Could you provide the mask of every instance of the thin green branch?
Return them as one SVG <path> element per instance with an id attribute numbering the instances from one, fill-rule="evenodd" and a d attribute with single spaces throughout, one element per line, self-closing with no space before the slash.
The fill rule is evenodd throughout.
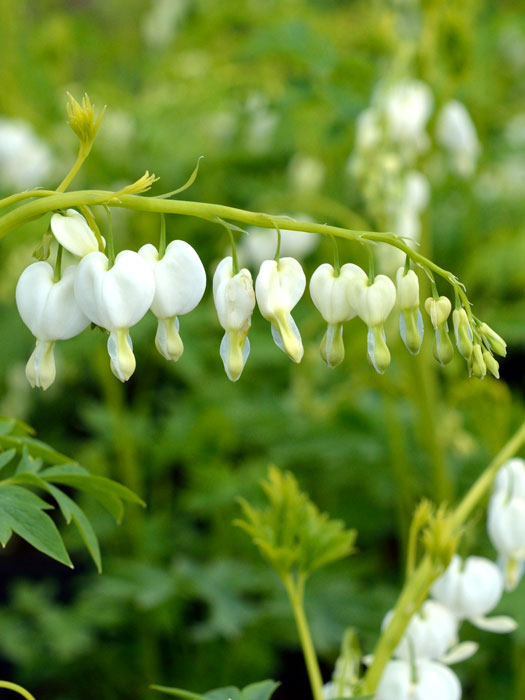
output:
<path id="1" fill-rule="evenodd" d="M 26 700 L 35 700 L 34 696 L 25 689 L 17 684 L 6 681 L 0 681 L 0 688 L 3 688 L 11 690 L 26 698 Z"/>

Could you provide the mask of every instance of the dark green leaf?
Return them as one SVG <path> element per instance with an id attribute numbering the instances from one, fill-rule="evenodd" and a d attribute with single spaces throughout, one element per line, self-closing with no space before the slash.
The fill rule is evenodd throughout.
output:
<path id="1" fill-rule="evenodd" d="M 54 450 L 48 445 L 31 437 L 23 436 L 4 435 L 0 434 L 0 446 L 7 448 L 14 448 L 21 452 L 26 446 L 31 456 L 40 458 L 47 462 L 57 464 L 70 463 L 72 459 Z"/>
<path id="2" fill-rule="evenodd" d="M 272 680 L 266 680 L 260 682 L 254 683 L 247 686 L 241 691 L 241 700 L 269 700 L 272 696 L 279 685 L 279 683 L 277 683 Z"/>
<path id="3" fill-rule="evenodd" d="M 0 518 L 0 542 L 4 548 L 12 535 L 12 530 L 6 522 L 6 521 Z"/>
<path id="4" fill-rule="evenodd" d="M 0 454 L 0 470 L 7 466 L 16 454 L 16 449 L 12 448 L 10 449 L 5 451 L 1 453 Z"/>
<path id="5" fill-rule="evenodd" d="M 30 456 L 27 446 L 22 450 L 22 455 L 16 469 L 15 474 L 27 473 L 31 473 L 36 474 L 41 468 L 43 463 L 41 459 Z"/>
<path id="6" fill-rule="evenodd" d="M 49 506 L 34 494 L 21 487 L 13 485 L 5 485 L 0 488 L 0 520 L 3 524 L 4 534 L 8 527 L 37 549 L 47 555 L 68 566 L 73 567 L 59 533 L 53 521 L 43 510 Z"/>

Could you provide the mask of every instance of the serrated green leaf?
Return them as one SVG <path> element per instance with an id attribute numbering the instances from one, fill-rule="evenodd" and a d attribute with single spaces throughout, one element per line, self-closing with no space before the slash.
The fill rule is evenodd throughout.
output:
<path id="1" fill-rule="evenodd" d="M 86 475 L 91 476 L 91 473 L 86 469 L 80 465 L 76 463 L 71 462 L 59 465 L 54 465 L 45 469 L 45 476 L 54 475 L 69 475 L 73 474 L 80 475 Z"/>
<path id="2" fill-rule="evenodd" d="M 269 700 L 272 696 L 280 684 L 271 680 L 266 680 L 260 682 L 254 683 L 247 686 L 241 691 L 241 700 Z"/>
<path id="3" fill-rule="evenodd" d="M 10 463 L 16 454 L 16 449 L 12 448 L 0 453 L 0 470 L 2 469 Z"/>
<path id="4" fill-rule="evenodd" d="M 15 474 L 27 473 L 31 473 L 36 474 L 41 468 L 43 463 L 41 459 L 32 457 L 29 453 L 27 446 L 25 446 L 22 451 L 22 455 L 18 464 L 15 471 Z"/>
<path id="5" fill-rule="evenodd" d="M 41 472 L 40 476 L 45 480 L 73 487 L 86 492 L 93 493 L 104 493 L 119 499 L 139 505 L 145 506 L 145 503 L 135 494 L 129 489 L 119 483 L 105 477 L 75 473 L 60 473 L 54 467 Z"/>
<path id="6" fill-rule="evenodd" d="M 0 417 L 0 435 L 6 435 L 10 433 L 15 425 L 16 421 L 12 418 Z"/>
<path id="7" fill-rule="evenodd" d="M 53 521 L 43 510 L 50 506 L 22 486 L 10 485 L 2 485 L 0 489 L 0 520 L 3 524 L 4 530 L 8 527 L 34 547 L 45 554 L 72 568 L 72 564 L 59 533 Z"/>
<path id="8" fill-rule="evenodd" d="M 0 518 L 0 542 L 3 547 L 5 547 L 12 535 L 12 530 L 9 526 L 4 520 Z"/>
<path id="9" fill-rule="evenodd" d="M 150 688 L 159 692 L 169 695 L 182 698 L 185 700 L 208 700 L 207 696 L 206 696 L 181 689 L 162 686 L 156 685 L 151 685 Z"/>

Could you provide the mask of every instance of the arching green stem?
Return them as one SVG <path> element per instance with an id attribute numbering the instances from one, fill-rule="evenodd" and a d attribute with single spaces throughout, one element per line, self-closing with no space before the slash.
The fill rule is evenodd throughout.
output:
<path id="1" fill-rule="evenodd" d="M 11 690 L 26 698 L 26 700 L 35 700 L 34 696 L 25 689 L 17 684 L 6 681 L 0 681 L 0 688 L 3 688 Z"/>

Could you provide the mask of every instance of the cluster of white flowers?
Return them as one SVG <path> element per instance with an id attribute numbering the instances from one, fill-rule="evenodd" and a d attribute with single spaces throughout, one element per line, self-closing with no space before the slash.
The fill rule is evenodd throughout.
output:
<path id="1" fill-rule="evenodd" d="M 105 240 L 95 234 L 84 217 L 74 209 L 52 215 L 51 229 L 58 243 L 80 261 L 65 269 L 63 274 L 44 261 L 33 263 L 22 274 L 17 284 L 16 301 L 22 319 L 36 338 L 36 347 L 26 367 L 26 374 L 31 386 L 47 389 L 55 379 L 54 345 L 56 341 L 72 338 L 92 323 L 109 332 L 108 349 L 113 373 L 122 381 L 129 380 L 136 366 L 129 330 L 151 309 L 158 321 L 155 343 L 158 350 L 167 360 L 177 361 L 184 350 L 179 333 L 179 317 L 192 311 L 202 299 L 206 285 L 205 270 L 196 251 L 184 241 L 174 240 L 161 253 L 149 243 L 136 252 L 124 249 L 112 261 L 104 252 Z M 310 296 L 328 327 L 321 344 L 321 356 L 330 368 L 339 365 L 344 358 L 343 323 L 357 316 L 368 326 L 367 348 L 369 360 L 378 373 L 383 373 L 392 361 L 385 334 L 385 322 L 398 301 L 400 335 L 411 354 L 419 353 L 423 337 L 423 322 L 419 306 L 419 281 L 415 271 L 404 266 L 397 269 L 396 284 L 382 273 L 371 278 L 357 265 L 348 262 L 337 269 L 325 262 L 316 269 L 310 281 Z M 213 296 L 220 324 L 225 332 L 219 351 L 229 380 L 239 380 L 250 351 L 248 335 L 256 302 L 263 317 L 270 322 L 274 341 L 295 363 L 300 362 L 304 353 L 301 335 L 291 314 L 306 289 L 306 277 L 300 264 L 293 256 L 262 260 L 254 285 L 251 272 L 245 268 L 239 270 L 231 256 L 223 259 L 216 268 L 213 280 Z M 474 331 L 463 308 L 453 313 L 458 350 L 468 361 L 471 374 L 482 378 L 488 369 L 497 376 L 498 366 L 490 351 L 505 354 L 505 343 L 491 328 L 478 322 Z M 448 334 L 447 320 L 452 307 L 448 297 L 428 298 L 425 306 L 435 330 L 434 354 L 443 365 L 451 360 L 454 350 Z"/>
<path id="2" fill-rule="evenodd" d="M 409 79 L 379 86 L 372 96 L 371 105 L 358 116 L 354 150 L 349 159 L 349 171 L 359 184 L 369 211 L 381 228 L 391 230 L 409 242 L 418 242 L 421 232 L 421 215 L 429 203 L 430 187 L 425 176 L 418 170 L 420 157 L 428 151 L 431 141 L 426 129 L 434 108 L 434 99 L 430 87 L 422 81 Z M 465 105 L 453 99 L 443 105 L 436 119 L 436 141 L 445 150 L 451 169 L 461 177 L 469 177 L 474 173 L 481 148 L 474 125 Z M 391 272 L 402 263 L 401 252 L 383 244 L 378 250 L 380 263 L 383 270 Z"/>
<path id="3" fill-rule="evenodd" d="M 50 149 L 38 136 L 29 124 L 21 120 L 13 120 L 2 117 L 0 121 L 0 186 L 9 189 L 25 189 L 43 184 L 49 177 L 53 168 L 53 159 Z"/>
<path id="4" fill-rule="evenodd" d="M 525 559 L 525 461 L 517 458 L 508 461 L 500 470 L 495 480 L 489 505 L 487 523 L 489 536 L 499 555 L 499 566 L 487 558 L 472 556 L 463 559 L 455 554 L 446 571 L 434 584 L 431 591 L 432 599 L 427 600 L 411 620 L 403 638 L 394 651 L 394 658 L 386 667 L 377 691 L 376 700 L 408 700 L 416 697 L 420 700 L 459 700 L 461 696 L 460 682 L 448 665 L 467 659 L 478 650 L 474 642 L 458 643 L 458 632 L 462 621 L 467 620 L 479 629 L 499 633 L 513 632 L 517 623 L 511 618 L 504 616 L 486 617 L 498 604 L 505 589 L 512 590 L 520 580 Z M 382 625 L 387 625 L 393 615 L 389 612 Z"/>

